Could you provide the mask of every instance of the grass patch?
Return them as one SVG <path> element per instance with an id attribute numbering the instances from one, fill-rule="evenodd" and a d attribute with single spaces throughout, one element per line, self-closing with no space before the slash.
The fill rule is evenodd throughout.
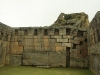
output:
<path id="1" fill-rule="evenodd" d="M 10 66 L 3 66 L 5 67 L 0 67 L 0 75 L 93 75 L 90 70 L 86 69 L 72 68 L 51 68 L 49 69 L 37 68 L 30 66 L 16 66 L 18 67 Z"/>

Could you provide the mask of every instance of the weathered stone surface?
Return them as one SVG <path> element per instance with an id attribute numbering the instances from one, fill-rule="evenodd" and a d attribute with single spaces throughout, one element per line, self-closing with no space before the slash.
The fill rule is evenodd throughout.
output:
<path id="1" fill-rule="evenodd" d="M 72 47 L 72 43 L 62 43 L 62 46 L 71 47 Z"/>
<path id="2" fill-rule="evenodd" d="M 100 25 L 100 11 L 98 11 L 93 19 L 90 23 L 90 25 L 88 29 L 88 48 L 89 60 L 90 64 L 89 62 L 90 66 L 91 67 L 89 67 L 92 72 L 96 75 L 99 75 L 100 74 L 99 70 L 100 72 L 100 62 L 99 64 L 100 60 L 100 27 L 99 29 Z"/>
<path id="3" fill-rule="evenodd" d="M 46 42 L 45 44 L 45 42 L 41 44 L 44 46 L 47 47 L 49 46 L 49 43 Z"/>
<path id="4" fill-rule="evenodd" d="M 49 39 L 51 37 L 49 36 L 43 36 L 43 39 Z"/>
<path id="5" fill-rule="evenodd" d="M 2 41 L 1 45 L 2 43 L 2 47 L 7 47 L 7 42 L 3 41 Z"/>
<path id="6" fill-rule="evenodd" d="M 58 18 L 54 23 L 52 26 L 61 26 L 64 25 L 62 26 L 71 25 L 76 26 L 81 28 L 85 28 L 83 27 L 87 28 L 89 25 L 88 17 L 85 13 L 81 12 L 83 13 L 79 13 L 67 14 L 61 13 Z"/>
<path id="7" fill-rule="evenodd" d="M 64 48 L 62 47 L 58 47 L 60 46 L 56 47 L 56 51 L 64 51 Z"/>
<path id="8" fill-rule="evenodd" d="M 0 47 L 0 66 L 3 66 L 2 58 L 3 60 L 2 55 L 2 47 Z"/>
<path id="9" fill-rule="evenodd" d="M 10 58 L 10 54 L 7 53 L 5 59 L 5 65 L 9 65 Z"/>
<path id="10" fill-rule="evenodd" d="M 76 40 L 73 40 L 73 43 L 76 44 L 80 44 L 80 41 Z"/>
<path id="11" fill-rule="evenodd" d="M 84 68 L 88 68 L 89 64 L 88 66 L 88 62 L 85 62 L 88 60 L 83 60 L 75 59 L 71 59 L 70 62 L 70 67 L 77 67 Z"/>
<path id="12" fill-rule="evenodd" d="M 62 46 L 61 43 L 55 43 L 55 46 L 60 47 Z"/>
<path id="13" fill-rule="evenodd" d="M 0 42 L 0 48 L 2 44 L 2 43 L 1 39 Z"/>
<path id="14" fill-rule="evenodd" d="M 51 36 L 51 38 L 61 38 L 63 37 L 59 35 L 57 36 Z"/>
<path id="15" fill-rule="evenodd" d="M 59 35 L 66 35 L 66 29 L 64 29 L 60 28 L 59 31 Z"/>
<path id="16" fill-rule="evenodd" d="M 42 43 L 36 42 L 33 44 L 34 47 L 38 47 L 39 46 L 40 48 L 41 44 Z"/>
<path id="17" fill-rule="evenodd" d="M 51 67 L 66 67 L 66 53 L 62 52 L 50 52 L 50 61 Z"/>
<path id="18" fill-rule="evenodd" d="M 24 46 L 24 51 L 34 51 L 35 50 L 34 47 Z"/>
<path id="19" fill-rule="evenodd" d="M 24 35 L 24 31 L 18 31 L 18 35 Z"/>
<path id="20" fill-rule="evenodd" d="M 47 42 L 48 44 L 49 40 L 50 39 L 43 39 L 43 42 Z"/>
<path id="21" fill-rule="evenodd" d="M 45 47 L 44 48 L 45 51 L 50 51 L 50 50 L 49 46 Z"/>
<path id="22" fill-rule="evenodd" d="M 76 53 L 77 52 L 71 52 L 70 57 L 70 59 L 78 59 L 78 57 Z M 77 51 L 77 50 L 76 49 L 76 51 Z"/>
<path id="23" fill-rule="evenodd" d="M 66 59 L 65 55 L 66 57 L 66 53 L 62 52 L 64 53 L 60 52 L 23 52 L 23 64 L 26 65 L 50 65 L 52 67 L 62 67 L 60 66 L 65 67 L 66 65 L 65 66 L 66 61 L 65 59 Z M 41 58 L 41 56 L 42 56 L 42 57 Z M 62 63 L 62 61 L 63 61 L 63 62 Z"/>
<path id="24" fill-rule="evenodd" d="M 47 52 L 23 52 L 23 64 L 26 65 L 31 65 L 29 64 L 34 65 L 47 65 L 49 62 L 49 57 L 48 59 L 49 53 Z M 42 56 L 42 57 L 41 58 L 41 56 Z"/>
<path id="25" fill-rule="evenodd" d="M 70 36 L 66 35 L 64 35 L 63 38 L 70 39 L 74 38 L 73 37 L 73 36 L 68 35 Z"/>
<path id="26" fill-rule="evenodd" d="M 57 39 L 57 42 L 68 42 L 68 39 Z"/>
<path id="27" fill-rule="evenodd" d="M 11 55 L 10 58 L 10 65 L 15 66 L 20 66 L 22 61 L 22 55 Z"/>
<path id="28" fill-rule="evenodd" d="M 58 40 L 55 39 L 49 39 L 49 43 L 54 43 Z"/>
<path id="29" fill-rule="evenodd" d="M 24 37 L 23 35 L 23 39 L 32 39 L 35 38 L 31 35 L 27 36 L 26 34 Z"/>
<path id="30" fill-rule="evenodd" d="M 29 65 L 27 66 L 31 65 L 35 65 L 34 61 L 32 60 L 34 59 L 29 58 L 31 59 L 27 59 L 21 60 L 24 62 L 21 64 L 25 65 Z"/>
<path id="31" fill-rule="evenodd" d="M 23 46 L 13 46 L 11 49 L 11 54 L 22 54 L 23 50 Z"/>

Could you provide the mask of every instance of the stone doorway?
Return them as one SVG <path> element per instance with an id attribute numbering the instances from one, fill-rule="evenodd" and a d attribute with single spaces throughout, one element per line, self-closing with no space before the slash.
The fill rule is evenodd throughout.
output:
<path id="1" fill-rule="evenodd" d="M 66 67 L 69 67 L 70 65 L 70 47 L 66 47 Z"/>

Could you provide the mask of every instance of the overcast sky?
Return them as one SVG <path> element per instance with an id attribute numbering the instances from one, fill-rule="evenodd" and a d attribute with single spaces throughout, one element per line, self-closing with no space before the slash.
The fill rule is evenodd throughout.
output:
<path id="1" fill-rule="evenodd" d="M 89 21 L 91 21 L 94 16 L 98 10 L 99 12 L 100 10 L 100 0 L 0 0 L 0 22 L 1 22 L 12 27 L 28 27 L 32 26 L 30 27 L 39 26 L 49 26 L 54 23 L 54 22 L 58 17 L 61 12 L 66 13 L 64 14 L 76 13 L 81 12 L 85 12 L 89 17 Z"/>

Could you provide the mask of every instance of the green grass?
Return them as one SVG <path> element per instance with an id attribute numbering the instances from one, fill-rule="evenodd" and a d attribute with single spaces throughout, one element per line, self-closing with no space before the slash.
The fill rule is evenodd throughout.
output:
<path id="1" fill-rule="evenodd" d="M 30 66 L 16 66 L 18 67 L 10 66 L 3 66 L 5 67 L 0 67 L 0 75 L 93 75 L 90 70 L 86 69 L 72 68 L 51 68 L 49 69 L 37 68 Z"/>

